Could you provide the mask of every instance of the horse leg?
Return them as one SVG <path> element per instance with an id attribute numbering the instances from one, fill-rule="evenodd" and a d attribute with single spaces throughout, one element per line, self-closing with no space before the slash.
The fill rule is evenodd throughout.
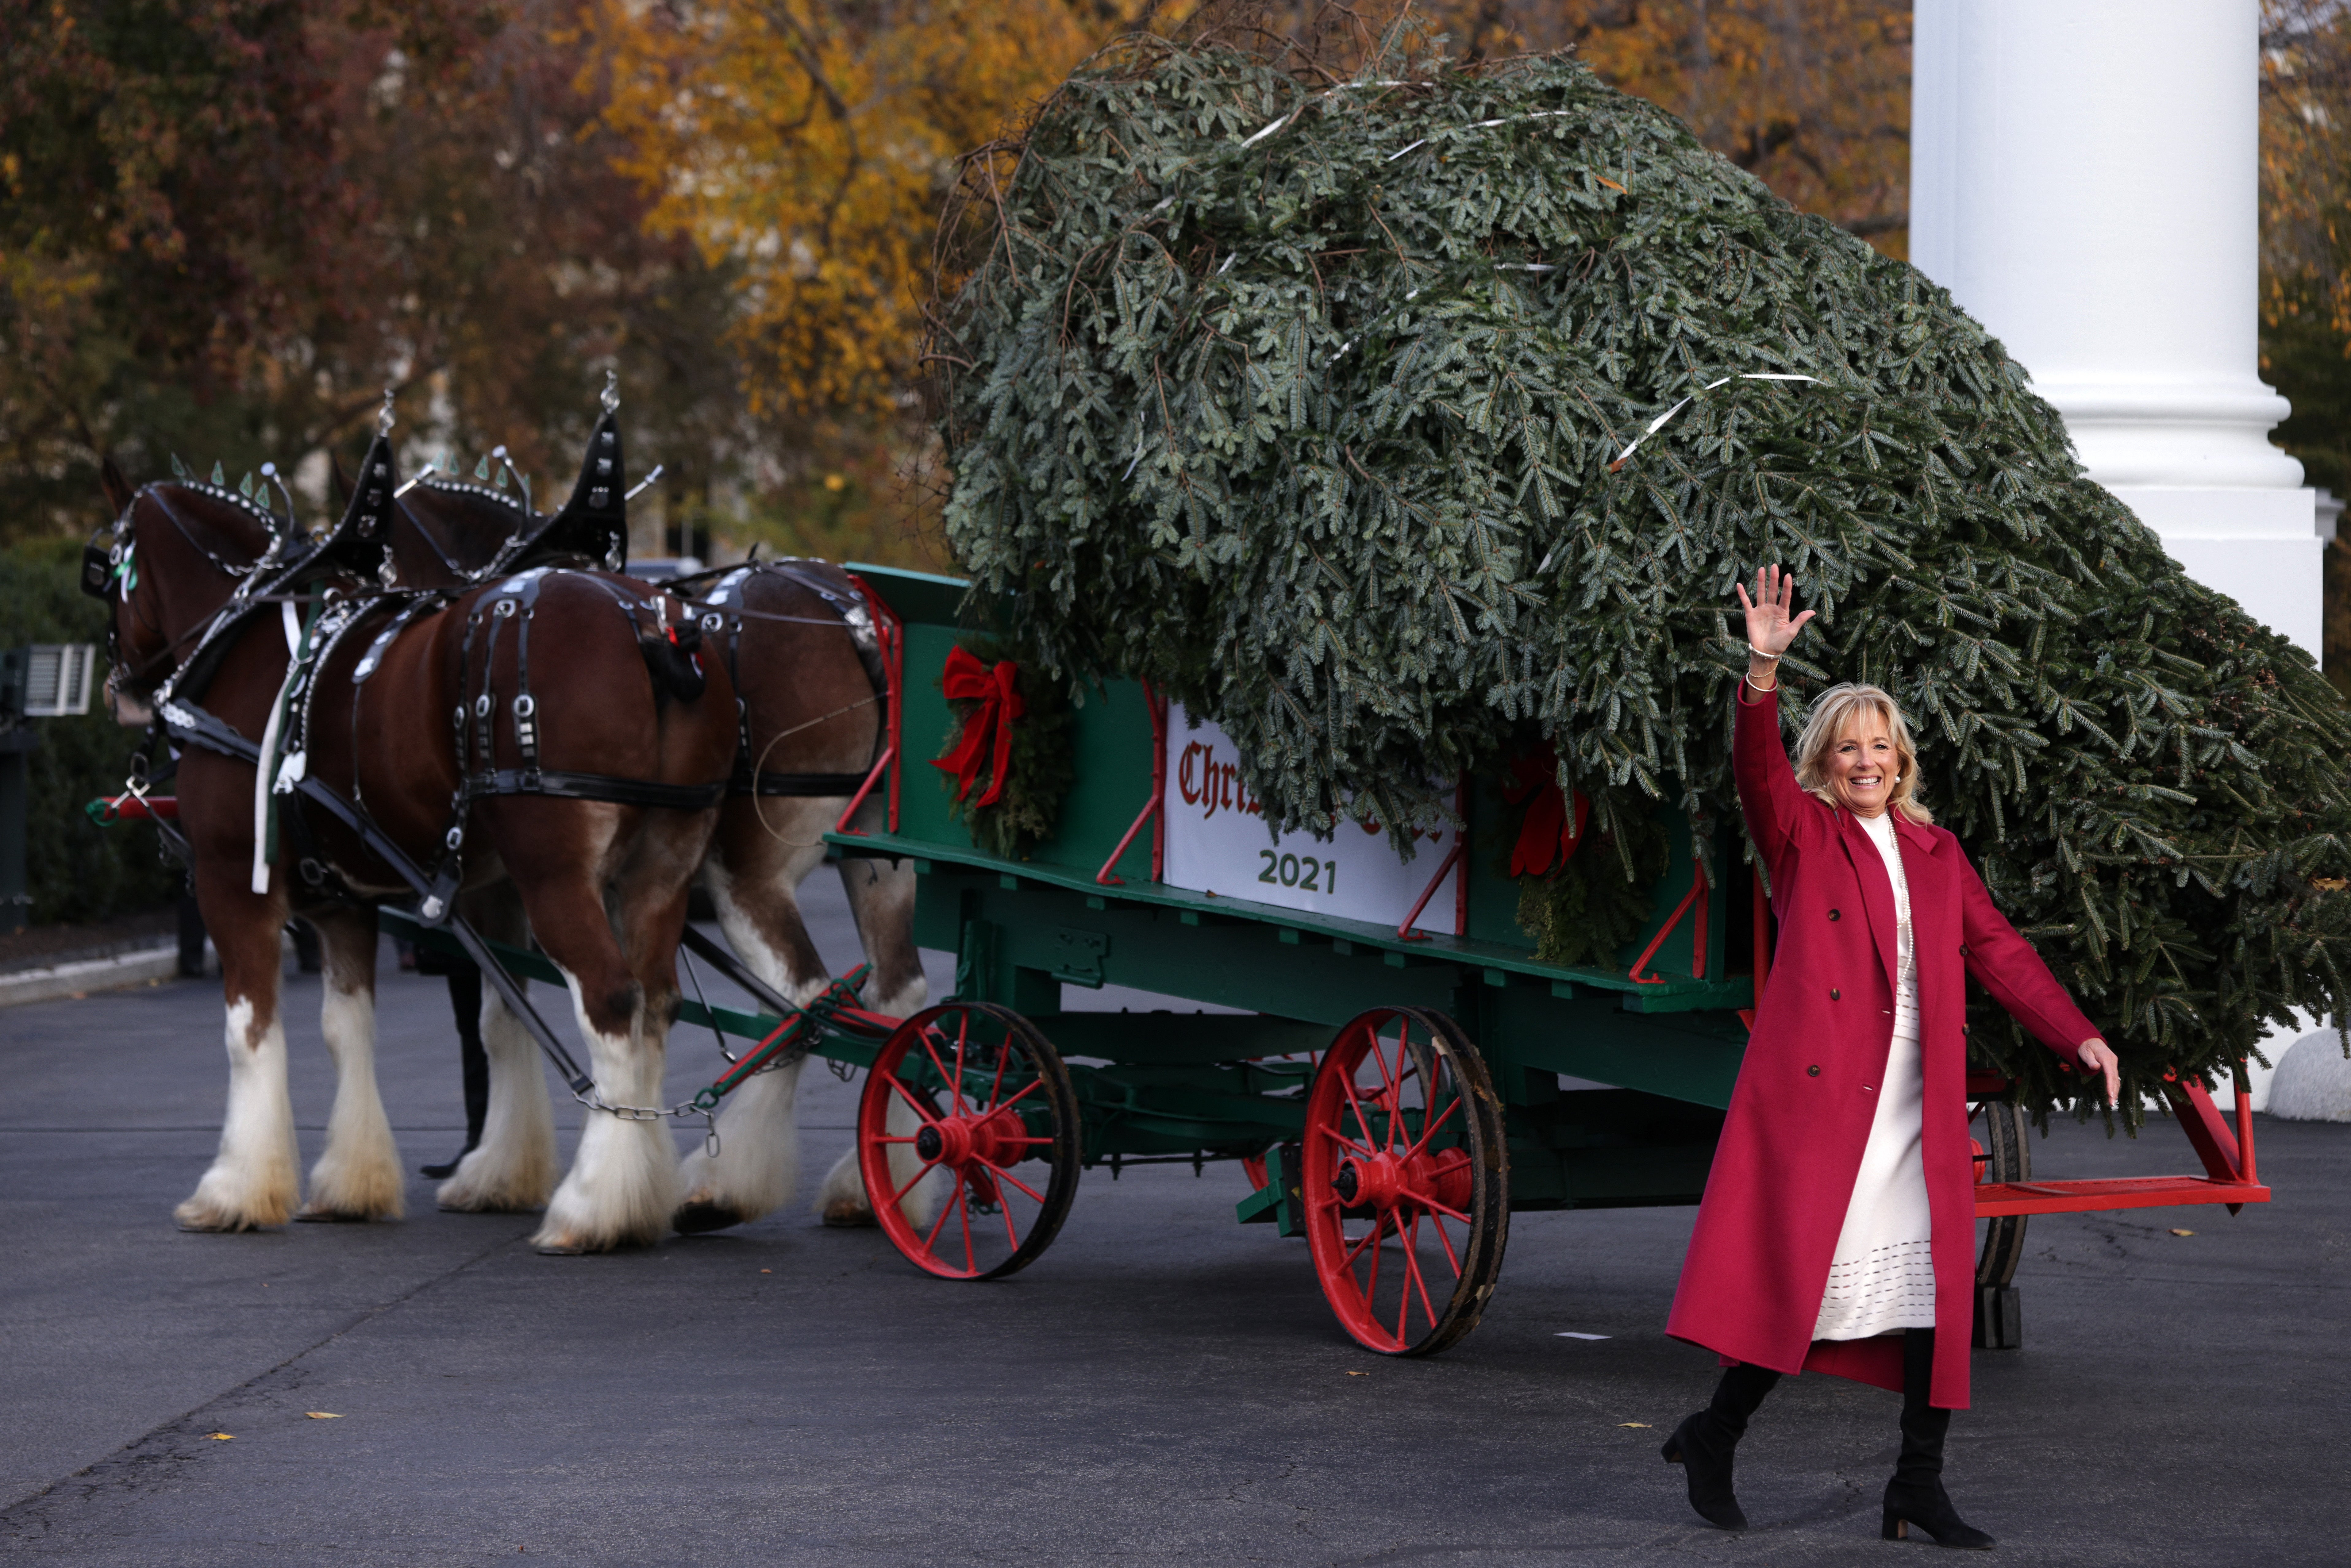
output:
<path id="1" fill-rule="evenodd" d="M 927 985 L 913 935 L 916 881 L 911 862 L 843 858 L 838 868 L 872 971 L 864 993 L 869 1009 L 900 1019 L 919 1011 L 927 998 Z M 853 1145 L 830 1169 L 820 1189 L 818 1207 L 825 1224 L 847 1227 L 874 1223 Z M 926 1227 L 943 1193 L 933 1190 L 940 1185 L 927 1180 L 904 1200 L 909 1219 Z M 886 1115 L 889 1134 L 906 1137 L 915 1131 L 917 1119 L 904 1101 L 893 1101 Z M 891 1145 L 893 1169 L 903 1184 L 916 1168 L 910 1145 Z"/>
<path id="2" fill-rule="evenodd" d="M 222 963 L 225 1008 L 225 1040 L 230 1071 L 226 1109 L 217 1155 L 193 1194 L 175 1209 L 175 1220 L 185 1230 L 236 1231 L 284 1224 L 296 1206 L 298 1190 L 298 1156 L 287 1077 L 287 1048 L 278 1003 L 282 968 L 280 935 L 287 913 L 282 894 L 253 894 L 246 883 L 246 862 L 228 857 L 201 857 L 195 878 L 200 906 Z"/>
<path id="3" fill-rule="evenodd" d="M 436 1190 L 436 1203 L 444 1210 L 465 1212 L 517 1212 L 543 1208 L 556 1186 L 559 1172 L 551 1103 L 537 1042 L 486 977 L 483 983 L 480 1031 L 488 1065 L 488 1099 L 480 1144 L 459 1161 L 455 1173 Z M 465 915 L 485 937 L 518 948 L 528 946 L 528 927 L 519 896 L 509 882 L 465 896 Z"/>
<path id="4" fill-rule="evenodd" d="M 829 978 L 799 911 L 794 891 L 825 852 L 806 819 L 808 802 L 789 799 L 755 801 L 743 797 L 726 807 L 704 872 L 728 942 L 757 976 L 798 1005 L 821 993 Z M 682 1233 L 707 1232 L 756 1219 L 790 1201 L 798 1176 L 796 1097 L 804 1060 L 756 1074 L 726 1098 L 716 1119 L 717 1154 L 701 1145 L 689 1152 L 679 1170 L 685 1196 L 673 1220 Z M 768 831 L 756 813 L 759 808 L 783 822 L 781 840 Z"/>
<path id="5" fill-rule="evenodd" d="M 372 910 L 342 908 L 307 916 L 319 933 L 323 954 L 322 1030 L 337 1068 L 338 1081 L 324 1150 L 310 1173 L 309 1197 L 299 1217 L 306 1219 L 357 1220 L 401 1218 L 404 1211 L 404 1179 L 378 1086 L 375 1066 L 375 960 L 378 938 Z"/>
<path id="6" fill-rule="evenodd" d="M 538 801 L 528 823 L 518 821 L 497 839 L 541 946 L 565 975 L 598 1092 L 610 1106 L 651 1109 L 662 1103 L 661 1036 L 646 1027 L 647 993 L 606 915 L 605 884 L 630 845 L 622 841 L 623 808 L 602 803 Z M 675 1207 L 675 1150 L 664 1120 L 590 1109 L 572 1165 L 553 1195 L 533 1245 L 545 1253 L 578 1253 L 653 1242 L 665 1233 Z M 676 873 L 677 926 L 681 928 L 690 859 Z M 623 910 L 640 899 L 615 902 Z"/>

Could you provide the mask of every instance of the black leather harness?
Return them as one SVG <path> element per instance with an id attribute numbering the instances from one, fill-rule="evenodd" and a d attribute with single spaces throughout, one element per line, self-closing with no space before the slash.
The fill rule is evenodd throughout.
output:
<path id="1" fill-rule="evenodd" d="M 734 771 L 726 786 L 729 796 L 838 798 L 852 796 L 865 784 L 869 769 L 849 772 L 783 772 L 758 768 L 739 679 L 739 643 L 745 619 L 776 620 L 805 624 L 839 625 L 852 635 L 877 701 L 887 702 L 887 685 L 878 650 L 858 636 L 857 617 L 870 617 L 871 610 L 852 597 L 844 597 L 820 578 L 798 569 L 794 560 L 756 562 L 726 570 L 700 602 L 713 608 L 702 618 L 705 632 L 725 631 L 725 654 L 730 680 L 737 693 L 738 747 Z M 775 573 L 814 595 L 832 612 L 833 620 L 771 615 L 735 603 L 747 579 L 759 572 Z"/>

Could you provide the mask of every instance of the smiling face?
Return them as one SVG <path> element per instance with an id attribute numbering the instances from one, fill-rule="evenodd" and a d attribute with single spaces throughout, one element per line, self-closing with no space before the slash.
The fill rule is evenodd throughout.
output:
<path id="1" fill-rule="evenodd" d="M 1840 804 L 1862 819 L 1876 818 L 1886 810 L 1899 776 L 1900 759 L 1886 714 L 1866 706 L 1857 709 L 1823 759 L 1824 781 Z"/>

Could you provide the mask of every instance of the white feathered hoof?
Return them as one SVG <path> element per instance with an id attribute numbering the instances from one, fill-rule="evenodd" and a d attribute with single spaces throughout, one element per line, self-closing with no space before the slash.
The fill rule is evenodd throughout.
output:
<path id="1" fill-rule="evenodd" d="M 2301 1038 L 2280 1057 L 2271 1082 L 2266 1113 L 2281 1120 L 2351 1122 L 2351 1059 L 2346 1059 L 2340 1037 L 2331 1028 Z"/>
<path id="2" fill-rule="evenodd" d="M 475 1213 L 535 1212 L 544 1208 L 556 1186 L 559 1172 L 550 1145 L 484 1145 L 462 1158 L 455 1173 L 436 1190 L 436 1204 L 444 1211 Z"/>
<path id="3" fill-rule="evenodd" d="M 295 1207 L 296 1187 L 289 1169 L 283 1183 L 263 1184 L 239 1190 L 228 1180 L 214 1181 L 216 1173 L 208 1173 L 194 1194 L 174 1209 L 174 1220 L 180 1229 L 194 1232 L 230 1233 L 279 1227 L 289 1221 Z"/>
<path id="4" fill-rule="evenodd" d="M 823 1225 L 833 1228 L 872 1227 L 877 1223 L 864 1187 L 859 1166 L 856 1149 L 853 1145 L 831 1168 L 820 1186 L 816 1207 Z"/>
<path id="5" fill-rule="evenodd" d="M 380 1152 L 360 1160 L 346 1161 L 325 1157 L 312 1168 L 309 1197 L 295 1218 L 304 1222 L 360 1222 L 400 1219 L 404 1216 L 405 1185 L 393 1147 L 386 1141 Z"/>
<path id="6" fill-rule="evenodd" d="M 590 1114 L 571 1169 L 550 1199 L 544 1220 L 531 1245 L 541 1253 L 570 1255 L 654 1244 L 669 1234 L 672 1219 L 679 1206 L 674 1154 L 665 1124 L 626 1120 L 604 1114 Z"/>
<path id="7" fill-rule="evenodd" d="M 746 1223 L 758 1217 L 703 1196 L 689 1196 L 672 1217 L 672 1228 L 679 1233 L 688 1235 L 706 1234 Z"/>

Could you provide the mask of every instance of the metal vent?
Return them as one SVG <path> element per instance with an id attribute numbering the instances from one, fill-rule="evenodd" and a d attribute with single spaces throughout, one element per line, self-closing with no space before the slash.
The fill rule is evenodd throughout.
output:
<path id="1" fill-rule="evenodd" d="M 30 646 L 24 714 L 29 717 L 50 717 L 82 715 L 89 713 L 92 674 L 96 663 L 97 648 L 91 644 L 37 644 Z"/>

